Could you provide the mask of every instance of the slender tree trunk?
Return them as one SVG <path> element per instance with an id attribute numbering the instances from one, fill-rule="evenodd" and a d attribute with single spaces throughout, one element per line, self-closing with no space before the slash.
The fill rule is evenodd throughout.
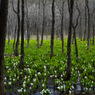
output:
<path id="1" fill-rule="evenodd" d="M 17 37 L 16 45 L 15 52 L 15 56 L 18 56 L 19 54 L 18 48 L 19 42 L 20 29 L 20 0 L 18 0 L 17 7 L 18 12 L 17 10 L 17 12 L 18 24 Z"/>
<path id="2" fill-rule="evenodd" d="M 72 24 L 74 32 L 73 33 L 73 38 L 75 41 L 75 46 L 76 56 L 77 60 L 79 60 L 78 51 L 77 43 L 76 34 L 76 28 L 77 28 L 80 15 L 80 11 L 78 7 L 78 4 L 76 7 L 79 13 L 76 20 L 76 25 L 74 26 L 72 22 Z"/>
<path id="3" fill-rule="evenodd" d="M 86 28 L 87 24 L 87 20 L 86 9 L 86 4 L 85 7 L 85 25 L 84 36 L 84 42 L 86 39 L 87 27 Z M 86 0 L 85 1 L 86 3 Z"/>
<path id="4" fill-rule="evenodd" d="M 5 44 L 5 40 L 7 28 L 7 21 L 8 7 L 8 0 L 1 0 L 0 5 L 0 95 L 4 95 L 4 54 Z"/>
<path id="5" fill-rule="evenodd" d="M 45 0 L 43 0 L 43 22 L 42 27 L 41 40 L 41 47 L 43 44 L 43 36 L 45 28 Z"/>
<path id="6" fill-rule="evenodd" d="M 27 22 L 27 49 L 29 46 L 30 35 L 29 26 L 29 22 L 28 9 L 28 0 L 26 0 L 26 6 L 27 14 L 26 12 Z"/>
<path id="7" fill-rule="evenodd" d="M 95 28 L 94 30 L 95 26 L 93 24 L 93 46 L 94 44 L 94 40 Z"/>
<path id="8" fill-rule="evenodd" d="M 8 46 L 10 43 L 10 35 L 9 37 L 10 33 L 10 29 L 9 22 L 7 22 L 7 29 L 8 41 Z"/>
<path id="9" fill-rule="evenodd" d="M 48 27 L 49 29 L 48 25 L 49 27 L 48 20 L 48 16 L 46 20 L 47 20 L 46 23 L 47 21 L 46 26 L 46 39 L 48 39 Z M 48 9 L 46 4 L 46 12 L 47 12 L 47 8 Z M 45 14 L 48 15 L 47 13 Z"/>
<path id="10" fill-rule="evenodd" d="M 80 13 L 80 32 L 79 37 L 82 42 L 82 18 Z"/>
<path id="11" fill-rule="evenodd" d="M 40 27 L 40 23 L 38 23 L 39 25 L 38 24 L 39 27 L 36 26 L 37 30 L 37 48 L 39 48 L 39 37 Z M 39 0 L 38 9 L 39 10 L 37 14 L 38 17 L 37 20 L 40 21 L 40 0 Z"/>
<path id="12" fill-rule="evenodd" d="M 69 32 L 68 37 L 67 50 L 67 65 L 66 76 L 66 80 L 69 80 L 71 76 L 71 42 L 72 28 L 72 24 L 73 16 L 73 12 L 74 0 L 67 0 L 70 1 L 68 3 L 69 7 L 68 5 L 69 9 L 70 18 L 69 23 L 69 30 L 68 34 Z"/>
<path id="13" fill-rule="evenodd" d="M 49 29 L 48 25 L 49 27 L 48 22 L 48 18 L 47 21 L 47 26 L 46 35 L 46 39 L 48 39 L 48 34 L 49 30 L 48 27 Z"/>
<path id="14" fill-rule="evenodd" d="M 37 27 L 37 48 L 39 48 L 39 31 Z"/>
<path id="15" fill-rule="evenodd" d="M 53 52 L 54 40 L 54 32 L 55 28 L 54 30 L 55 24 L 55 4 L 54 6 L 55 0 L 52 0 L 52 24 L 51 37 L 51 51 L 50 58 L 54 57 L 53 56 Z"/>
<path id="16" fill-rule="evenodd" d="M 14 39 L 13 48 L 14 52 L 15 50 L 15 43 L 16 37 L 17 25 L 15 27 Z"/>
<path id="17" fill-rule="evenodd" d="M 95 28 L 95 21 L 94 23 L 95 17 L 94 18 L 95 15 L 95 9 L 94 11 L 95 7 L 94 6 L 95 2 L 94 4 L 95 1 L 93 1 L 93 46 L 94 44 L 94 40 Z"/>
<path id="18" fill-rule="evenodd" d="M 61 35 L 62 47 L 62 54 L 64 51 L 64 43 L 63 30 L 63 19 L 64 13 L 63 15 L 64 11 L 63 13 L 64 4 L 64 0 L 62 3 L 62 12 L 61 25 Z"/>
<path id="19" fill-rule="evenodd" d="M 76 57 L 78 61 L 79 59 L 78 52 L 77 43 L 76 36 L 76 32 L 75 28 L 73 28 L 74 32 L 74 35 L 75 45 Z"/>
<path id="20" fill-rule="evenodd" d="M 20 68 L 22 68 L 23 70 L 24 66 L 24 0 L 22 0 L 22 15 L 21 28 L 21 55 Z"/>
<path id="21" fill-rule="evenodd" d="M 87 42 L 88 40 L 87 46 L 87 50 L 89 50 L 90 46 L 90 12 L 88 0 L 86 0 L 86 4 L 88 11 L 88 35 Z"/>

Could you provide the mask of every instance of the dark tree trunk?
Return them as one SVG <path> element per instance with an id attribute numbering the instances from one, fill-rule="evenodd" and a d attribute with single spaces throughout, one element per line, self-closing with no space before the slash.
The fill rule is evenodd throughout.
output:
<path id="1" fill-rule="evenodd" d="M 26 6 L 27 14 L 26 12 L 27 22 L 27 49 L 29 46 L 30 35 L 29 26 L 29 21 L 28 10 L 28 6 L 27 2 L 29 1 L 26 0 Z"/>
<path id="2" fill-rule="evenodd" d="M 0 5 L 0 95 L 4 95 L 4 53 L 5 45 L 5 41 L 7 26 L 7 21 L 8 7 L 8 0 L 1 0 Z"/>
<path id="3" fill-rule="evenodd" d="M 73 12 L 74 0 L 68 0 L 69 2 L 68 1 L 69 13 L 70 16 L 69 25 L 68 37 L 67 50 L 67 65 L 66 76 L 66 80 L 69 80 L 71 76 L 71 42 L 72 28 L 72 24 L 73 16 Z"/>
<path id="4" fill-rule="evenodd" d="M 19 42 L 20 29 L 20 0 L 18 0 L 17 7 L 18 12 L 17 10 L 17 12 L 18 24 L 17 37 L 16 45 L 15 52 L 15 56 L 18 56 L 19 54 L 18 48 Z"/>
<path id="5" fill-rule="evenodd" d="M 10 36 L 10 31 L 9 22 L 7 22 L 7 29 L 8 41 L 8 46 L 10 43 L 10 37 L 9 34 Z"/>
<path id="6" fill-rule="evenodd" d="M 87 30 L 87 20 L 86 9 L 86 4 L 85 6 L 85 25 L 84 36 L 84 42 L 86 40 L 86 36 Z M 85 0 L 85 4 L 86 2 L 86 0 Z"/>
<path id="7" fill-rule="evenodd" d="M 76 34 L 76 28 L 73 28 L 74 32 L 75 46 L 76 56 L 77 60 L 79 60 L 78 51 L 77 45 Z"/>
<path id="8" fill-rule="evenodd" d="M 47 21 L 46 26 L 46 39 L 48 39 L 48 34 L 49 30 L 48 32 L 49 28 L 49 21 L 47 20 L 49 20 L 47 16 L 46 23 Z M 47 11 L 47 5 L 46 7 L 46 13 Z M 47 12 L 46 15 L 48 15 Z"/>
<path id="9" fill-rule="evenodd" d="M 39 31 L 37 27 L 37 48 L 39 48 Z"/>
<path id="10" fill-rule="evenodd" d="M 43 20 L 42 27 L 41 40 L 41 47 L 43 44 L 43 36 L 45 28 L 45 0 L 43 0 Z"/>
<path id="11" fill-rule="evenodd" d="M 39 48 L 39 39 L 40 27 L 40 22 L 38 26 L 39 26 L 38 28 L 35 24 L 35 26 L 37 30 L 37 48 Z M 38 10 L 37 16 L 38 16 L 37 20 L 40 21 L 40 2 L 39 0 L 38 8 L 39 12 Z"/>
<path id="12" fill-rule="evenodd" d="M 86 0 L 86 5 L 88 12 L 88 33 L 87 42 L 88 40 L 87 46 L 87 50 L 89 50 L 90 46 L 90 12 L 88 0 Z"/>
<path id="13" fill-rule="evenodd" d="M 82 42 L 82 21 L 81 12 L 80 15 L 80 28 L 79 37 Z"/>
<path id="14" fill-rule="evenodd" d="M 63 19 L 64 13 L 63 15 L 64 11 L 63 13 L 64 4 L 64 0 L 62 3 L 62 12 L 61 16 L 62 14 L 61 23 L 61 35 L 62 47 L 62 54 L 64 51 L 64 43 L 63 30 Z"/>
<path id="15" fill-rule="evenodd" d="M 75 42 L 75 46 L 76 56 L 77 60 L 79 60 L 78 51 L 77 45 L 76 34 L 76 29 L 78 25 L 78 21 L 80 16 L 80 11 L 78 7 L 78 4 L 76 7 L 79 13 L 76 20 L 76 25 L 74 26 L 72 22 L 72 24 L 74 32 L 73 33 L 73 39 Z"/>
<path id="16" fill-rule="evenodd" d="M 94 8 L 95 1 L 93 1 L 93 44 L 94 46 L 94 41 L 95 29 L 95 21 L 94 23 L 95 17 L 94 18 L 95 15 L 95 6 Z"/>
<path id="17" fill-rule="evenodd" d="M 47 26 L 46 35 L 46 39 L 48 39 L 48 34 L 49 30 L 48 19 L 47 20 Z"/>
<path id="18" fill-rule="evenodd" d="M 94 40 L 95 28 L 94 30 L 95 26 L 93 24 L 93 46 L 94 44 Z"/>
<path id="19" fill-rule="evenodd" d="M 16 37 L 17 25 L 15 27 L 14 39 L 13 45 L 13 49 L 15 52 L 15 43 Z"/>
<path id="20" fill-rule="evenodd" d="M 24 67 L 24 0 L 22 0 L 22 15 L 21 28 L 21 54 L 20 67 L 21 68 L 23 69 Z"/>
<path id="21" fill-rule="evenodd" d="M 51 37 L 51 51 L 50 58 L 54 57 L 53 56 L 53 52 L 54 40 L 54 32 L 55 28 L 54 30 L 55 24 L 55 4 L 54 6 L 55 0 L 52 0 L 52 24 Z"/>

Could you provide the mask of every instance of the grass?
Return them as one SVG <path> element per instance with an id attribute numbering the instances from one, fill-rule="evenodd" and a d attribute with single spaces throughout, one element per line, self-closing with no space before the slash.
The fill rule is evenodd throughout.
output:
<path id="1" fill-rule="evenodd" d="M 54 77 L 53 78 L 54 84 L 56 88 L 57 89 L 61 92 L 63 91 L 63 87 L 65 90 L 66 91 L 68 91 L 70 89 L 74 89 L 72 86 L 77 83 L 78 72 L 80 73 L 81 83 L 82 86 L 86 88 L 85 92 L 89 92 L 89 88 L 94 88 L 95 84 L 95 54 L 94 49 L 95 51 L 95 46 L 91 45 L 89 50 L 87 50 L 87 41 L 81 41 L 78 39 L 77 38 L 78 43 L 79 59 L 80 60 L 76 60 L 75 49 L 74 43 L 72 46 L 72 71 L 71 73 L 72 75 L 69 81 L 64 81 L 64 76 L 66 75 L 67 57 L 67 38 L 65 38 L 64 45 L 65 43 L 64 49 L 64 53 L 61 52 L 61 41 L 59 40 L 55 40 L 54 43 L 54 56 L 51 60 L 50 57 L 50 40 L 44 40 L 43 46 L 41 46 L 38 50 L 36 40 L 31 39 L 30 42 L 29 48 L 26 48 L 27 44 L 27 43 L 26 39 L 24 44 L 25 48 L 25 57 L 24 62 L 25 66 L 24 70 L 20 70 L 19 67 L 20 61 L 20 55 L 17 57 L 14 56 L 13 47 L 13 40 L 11 40 L 10 45 L 7 45 L 7 41 L 6 40 L 5 55 L 5 82 L 4 82 L 6 90 L 5 91 L 7 94 L 7 90 L 11 92 L 10 93 L 13 91 L 17 93 L 17 95 L 20 93 L 24 94 L 22 95 L 27 95 L 33 91 L 37 92 L 36 91 L 38 88 L 39 83 L 41 84 L 41 88 L 40 91 L 42 91 L 46 89 L 47 91 L 48 78 Z M 17 84 L 21 81 L 21 85 Z M 13 85 L 15 88 L 15 90 L 13 89 L 12 88 Z M 20 51 L 20 45 L 19 47 L 19 53 Z M 65 89 L 64 87 L 64 84 L 66 85 Z M 48 94 L 43 94 L 46 95 Z M 47 93 L 49 93 L 48 91 Z M 28 88 L 30 89 L 27 89 Z"/>

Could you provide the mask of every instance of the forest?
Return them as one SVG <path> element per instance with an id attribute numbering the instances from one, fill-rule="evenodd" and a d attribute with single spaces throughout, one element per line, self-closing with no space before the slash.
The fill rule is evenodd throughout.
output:
<path id="1" fill-rule="evenodd" d="M 95 38 L 95 0 L 0 0 L 0 95 L 95 95 Z"/>

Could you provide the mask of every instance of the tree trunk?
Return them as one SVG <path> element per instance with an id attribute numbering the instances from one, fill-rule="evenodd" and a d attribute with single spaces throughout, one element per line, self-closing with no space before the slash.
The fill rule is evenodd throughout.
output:
<path id="1" fill-rule="evenodd" d="M 95 29 L 95 21 L 94 23 L 95 19 L 95 5 L 94 7 L 95 1 L 93 0 L 93 44 L 94 46 L 94 41 Z"/>
<path id="2" fill-rule="evenodd" d="M 15 52 L 15 43 L 16 37 L 17 25 L 15 27 L 14 39 L 13 45 L 13 49 Z"/>
<path id="3" fill-rule="evenodd" d="M 26 0 L 26 8 L 27 12 L 26 10 L 27 14 L 26 12 L 27 22 L 27 49 L 29 46 L 30 35 L 29 26 L 29 22 L 28 9 L 28 1 Z"/>
<path id="4" fill-rule="evenodd" d="M 24 0 L 22 0 L 22 15 L 21 28 L 21 54 L 20 67 L 21 68 L 23 69 L 24 67 Z"/>
<path id="5" fill-rule="evenodd" d="M 86 36 L 87 30 L 87 20 L 86 9 L 86 4 L 85 6 L 85 25 L 84 36 L 84 42 L 86 40 Z M 86 1 L 85 0 L 85 2 L 86 2 Z"/>
<path id="6" fill-rule="evenodd" d="M 64 51 L 64 44 L 63 31 L 63 19 L 64 13 L 63 15 L 64 11 L 63 13 L 64 4 L 64 0 L 62 3 L 62 12 L 61 17 L 62 15 L 61 22 L 61 35 L 62 47 L 62 54 Z"/>
<path id="7" fill-rule="evenodd" d="M 48 21 L 49 23 L 48 18 L 47 16 L 46 23 L 46 39 L 48 39 L 48 32 L 49 28 L 49 24 Z M 47 10 L 47 4 L 46 7 L 46 15 L 48 15 Z"/>
<path id="8" fill-rule="evenodd" d="M 69 13 L 70 17 L 69 24 L 69 29 L 68 34 L 69 32 L 68 37 L 67 50 L 67 65 L 66 76 L 66 80 L 69 80 L 71 76 L 71 42 L 72 28 L 72 24 L 73 16 L 73 12 L 74 0 L 68 0 L 69 2 L 68 1 Z"/>
<path id="9" fill-rule="evenodd" d="M 37 48 L 39 48 L 39 31 L 37 27 Z"/>
<path id="10" fill-rule="evenodd" d="M 75 47 L 76 55 L 77 60 L 79 60 L 78 51 L 77 44 L 76 35 L 76 31 L 73 27 L 74 33 Z"/>
<path id="11" fill-rule="evenodd" d="M 37 30 L 37 48 L 39 48 L 39 37 L 40 27 L 40 23 L 37 24 L 39 24 L 37 28 L 37 25 L 35 25 L 35 26 Z M 38 17 L 37 20 L 40 21 L 40 0 L 39 0 L 38 9 L 39 10 L 37 14 Z"/>
<path id="12" fill-rule="evenodd" d="M 10 33 L 10 29 L 9 22 L 7 22 L 7 29 L 8 41 L 8 46 L 10 43 L 10 35 L 9 37 Z"/>
<path id="13" fill-rule="evenodd" d="M 5 45 L 5 41 L 7 26 L 7 21 L 8 7 L 8 0 L 1 0 L 0 5 L 0 95 L 4 95 L 4 53 Z"/>
<path id="14" fill-rule="evenodd" d="M 43 22 L 42 27 L 41 40 L 41 47 L 43 44 L 43 36 L 45 28 L 45 0 L 43 0 Z"/>
<path id="15" fill-rule="evenodd" d="M 90 46 L 90 12 L 88 0 L 86 0 L 86 4 L 88 11 L 88 35 L 87 42 L 88 40 L 87 46 L 87 50 L 89 50 Z"/>
<path id="16" fill-rule="evenodd" d="M 79 34 L 80 32 L 79 37 L 82 42 L 82 18 L 80 13 L 80 30 Z"/>
<path id="17" fill-rule="evenodd" d="M 18 24 L 17 37 L 16 45 L 15 52 L 15 56 L 18 56 L 19 54 L 18 48 L 19 42 L 20 29 L 20 0 L 18 0 L 17 7 L 18 12 L 17 10 L 17 12 Z"/>
<path id="18" fill-rule="evenodd" d="M 51 51 L 50 58 L 54 57 L 53 56 L 53 52 L 54 40 L 54 32 L 55 28 L 54 30 L 55 24 L 55 4 L 54 6 L 55 0 L 52 0 L 52 24 L 51 37 Z"/>

